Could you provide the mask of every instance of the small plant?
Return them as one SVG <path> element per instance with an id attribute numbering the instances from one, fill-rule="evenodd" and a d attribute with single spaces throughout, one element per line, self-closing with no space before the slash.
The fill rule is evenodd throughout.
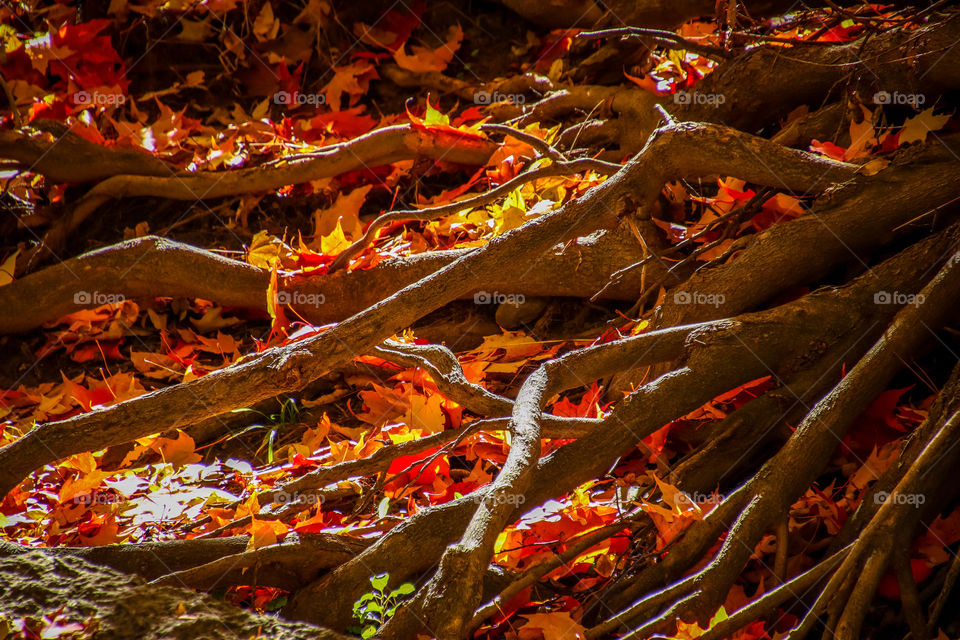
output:
<path id="1" fill-rule="evenodd" d="M 258 454 L 266 445 L 268 450 L 268 464 L 272 464 L 274 460 L 274 448 L 278 433 L 282 428 L 300 421 L 300 409 L 295 398 L 289 397 L 281 403 L 279 412 L 268 415 L 252 408 L 235 409 L 231 413 L 239 413 L 248 412 L 257 414 L 269 422 L 269 425 L 255 424 L 248 427 L 234 437 L 260 430 L 270 429 L 257 452 Z"/>
<path id="2" fill-rule="evenodd" d="M 354 617 L 359 623 L 359 627 L 352 627 L 351 631 L 358 632 L 364 640 L 373 636 L 385 622 L 393 616 L 401 603 L 406 599 L 402 596 L 407 596 L 413 593 L 415 589 L 413 584 L 409 583 L 401 584 L 398 588 L 388 592 L 387 587 L 389 580 L 389 573 L 384 573 L 370 578 L 373 590 L 363 595 L 353 606 Z"/>

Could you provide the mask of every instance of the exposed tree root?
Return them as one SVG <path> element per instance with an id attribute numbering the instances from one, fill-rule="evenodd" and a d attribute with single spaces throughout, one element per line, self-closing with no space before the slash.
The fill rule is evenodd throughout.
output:
<path id="1" fill-rule="evenodd" d="M 50 251 L 58 252 L 69 234 L 107 200 L 120 197 L 151 196 L 193 201 L 241 194 L 267 191 L 364 168 L 384 165 L 403 160 L 425 157 L 469 165 L 483 165 L 496 147 L 494 143 L 406 125 L 378 129 L 347 142 L 327 147 L 316 153 L 285 158 L 283 164 L 248 168 L 226 172 L 179 172 L 171 170 L 164 175 L 152 165 L 144 170 L 141 161 L 130 161 L 130 171 L 117 171 L 94 186 L 70 212 L 48 231 L 43 242 L 18 260 L 18 271 L 24 271 L 44 258 Z M 57 141 L 37 142 L 23 154 L 15 134 L 7 134 L 6 145 L 0 139 L 0 151 L 7 148 L 11 157 L 22 162 L 36 156 L 51 166 L 51 171 L 65 182 L 86 182 L 97 174 L 85 169 L 76 170 L 75 158 L 69 154 L 73 147 L 60 148 Z M 109 162 L 94 163 L 94 169 L 102 172 L 100 165 L 115 167 L 131 155 L 89 149 L 90 143 L 74 143 L 87 155 L 106 158 Z M 29 135 L 23 134 L 20 139 L 30 141 Z"/>
<path id="2" fill-rule="evenodd" d="M 960 271 L 957 267 L 958 260 L 952 259 L 922 291 L 926 303 L 916 307 L 906 307 L 899 312 L 885 335 L 832 391 L 813 408 L 784 447 L 738 492 L 749 494 L 748 505 L 734 523 L 715 559 L 692 578 L 691 593 L 657 617 L 631 632 L 637 638 L 669 628 L 678 619 L 695 619 L 706 626 L 710 611 L 716 610 L 762 535 L 812 481 L 852 421 L 886 385 L 905 357 L 922 347 L 930 332 L 944 322 L 960 289 Z M 641 600 L 591 633 L 594 637 L 617 628 L 617 624 L 635 620 L 634 611 L 647 610 L 647 604 Z M 868 565 L 868 570 L 878 581 L 883 569 Z"/>
<path id="3" fill-rule="evenodd" d="M 189 424 L 285 392 L 300 389 L 334 365 L 365 352 L 419 318 L 496 277 L 502 264 L 526 265 L 561 241 L 617 224 L 617 204 L 628 196 L 642 203 L 652 204 L 665 180 L 681 175 L 734 174 L 759 184 L 774 183 L 802 191 L 835 180 L 849 179 L 857 169 L 853 166 L 785 148 L 765 140 L 713 125 L 685 124 L 659 129 L 642 153 L 625 165 L 615 176 L 560 208 L 490 241 L 486 246 L 468 254 L 320 335 L 286 347 L 270 349 L 254 359 L 211 373 L 205 377 L 67 420 L 42 425 L 0 451 L 0 492 L 6 493 L 34 469 L 72 453 L 96 449 Z"/>
<path id="4" fill-rule="evenodd" d="M 83 308 L 96 305 L 93 297 L 76 298 L 79 291 L 119 294 L 131 299 L 142 297 L 194 297 L 242 308 L 267 310 L 266 290 L 269 280 L 269 271 L 190 246 L 150 235 L 96 250 L 28 275 L 0 289 L 0 333 L 24 332 Z M 527 296 L 593 296 L 601 283 L 613 273 L 642 258 L 642 248 L 630 232 L 619 228 L 538 255 L 530 269 L 493 273 L 490 280 L 473 286 L 457 297 L 470 298 L 479 291 L 496 291 Z M 356 314 L 468 254 L 468 250 L 447 250 L 391 259 L 365 271 L 342 271 L 325 275 L 280 277 L 278 292 L 303 294 L 299 299 L 324 300 L 323 304 L 290 304 L 296 315 L 318 326 L 339 321 Z M 639 269 L 613 286 L 607 287 L 599 297 L 608 300 L 630 300 L 642 281 Z M 662 262 L 648 264 L 647 278 L 661 278 L 665 272 Z M 651 249 L 661 247 L 648 222 L 640 221 L 640 228 L 651 231 Z"/>
<path id="5" fill-rule="evenodd" d="M 782 375 L 827 352 L 831 345 L 879 310 L 870 303 L 877 286 L 919 287 L 925 275 L 916 255 L 938 256 L 955 236 L 943 236 L 875 271 L 883 276 L 861 278 L 859 286 L 845 291 L 814 294 L 782 308 L 709 324 L 691 332 L 686 343 L 691 352 L 684 367 L 646 385 L 620 403 L 601 428 L 539 461 L 522 510 L 567 492 L 606 469 L 622 453 L 670 419 L 683 414 L 726 389 L 770 372 L 770 367 L 784 367 Z M 338 568 L 294 597 L 287 613 L 341 629 L 348 621 L 342 605 L 361 595 L 369 572 L 388 571 L 398 583 L 432 567 L 434 559 L 466 529 L 467 523 L 487 497 L 486 488 L 474 496 L 423 511 L 391 531 L 352 562 Z M 617 343 L 618 350 L 598 348 L 571 353 L 583 361 L 576 367 L 572 358 L 554 371 L 561 376 L 549 390 L 555 391 L 569 384 L 582 384 L 636 361 L 636 355 Z M 701 527 L 690 531 L 681 543 L 697 551 L 680 555 L 692 563 L 716 540 L 726 521 L 733 520 L 748 496 L 740 491 L 710 514 Z M 385 631 L 400 636 L 433 621 L 405 615 L 403 607 Z M 315 606 L 317 593 L 337 594 L 339 605 L 320 608 Z M 448 599 L 444 617 L 461 610 Z M 850 310 L 859 308 L 864 317 L 859 320 Z M 662 574 L 654 584 L 665 584 Z"/>

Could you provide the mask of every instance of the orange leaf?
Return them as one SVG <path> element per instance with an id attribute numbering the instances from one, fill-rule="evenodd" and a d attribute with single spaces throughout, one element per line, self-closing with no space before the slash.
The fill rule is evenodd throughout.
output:
<path id="1" fill-rule="evenodd" d="M 449 28 L 446 43 L 437 49 L 432 49 L 416 45 L 412 47 L 413 55 L 407 55 L 402 47 L 394 53 L 394 59 L 401 68 L 418 73 L 427 72 L 442 72 L 452 60 L 455 53 L 461 45 L 464 35 L 460 25 L 454 25 Z"/>
<path id="2" fill-rule="evenodd" d="M 199 454 L 195 453 L 195 442 L 193 438 L 183 431 L 179 431 L 177 440 L 169 438 L 158 438 L 150 447 L 159 454 L 164 461 L 178 467 L 185 465 L 199 462 L 202 458 Z"/>
<path id="3" fill-rule="evenodd" d="M 527 619 L 527 623 L 519 629 L 518 639 L 543 640 L 581 640 L 586 638 L 586 628 L 574 621 L 569 612 L 559 611 L 548 613 L 522 614 Z"/>
<path id="4" fill-rule="evenodd" d="M 277 543 L 278 539 L 282 538 L 289 530 L 286 524 L 282 522 L 274 520 L 258 520 L 253 517 L 249 529 L 250 537 L 247 548 L 248 550 L 252 550 Z"/>

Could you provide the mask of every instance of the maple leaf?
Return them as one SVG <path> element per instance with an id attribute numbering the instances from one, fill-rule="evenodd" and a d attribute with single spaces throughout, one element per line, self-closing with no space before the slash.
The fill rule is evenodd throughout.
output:
<path id="1" fill-rule="evenodd" d="M 431 72 L 441 72 L 449 65 L 462 42 L 464 35 L 460 25 L 454 25 L 449 28 L 445 44 L 435 49 L 416 45 L 412 46 L 413 55 L 406 54 L 403 47 L 398 48 L 393 56 L 398 66 L 404 69 L 418 73 Z"/>
<path id="2" fill-rule="evenodd" d="M 728 618 L 725 607 L 721 607 L 710 620 L 706 629 L 700 627 L 698 623 L 687 623 L 680 620 L 677 621 L 677 632 L 668 638 L 671 640 L 692 640 L 701 636 L 712 627 Z"/>
<path id="3" fill-rule="evenodd" d="M 14 270 L 17 258 L 21 251 L 19 248 L 7 257 L 0 266 L 0 286 L 3 286 L 13 281 L 14 277 Z"/>
<path id="4" fill-rule="evenodd" d="M 157 452 L 165 462 L 172 464 L 176 469 L 186 464 L 191 464 L 199 462 L 203 457 L 195 452 L 195 441 L 189 434 L 178 430 L 178 435 L 176 440 L 170 438 L 160 437 L 151 444 L 150 448 Z"/>
<path id="5" fill-rule="evenodd" d="M 117 542 L 117 536 L 119 532 L 119 527 L 113 514 L 93 514 L 91 519 L 78 525 L 79 542 L 83 546 L 100 546 L 110 544 Z"/>
<path id="6" fill-rule="evenodd" d="M 529 640 L 536 640 L 542 638 L 542 640 L 586 640 L 586 628 L 574 620 L 569 611 L 556 611 L 548 613 L 541 613 L 521 614 L 528 621 L 519 630 L 518 639 Z"/>
<path id="7" fill-rule="evenodd" d="M 347 238 L 343 228 L 342 218 L 338 218 L 334 230 L 328 234 L 321 236 L 318 242 L 314 242 L 313 246 L 318 249 L 321 254 L 329 256 L 337 255 L 347 248 L 352 244 Z"/>
<path id="8" fill-rule="evenodd" d="M 332 9 L 329 3 L 323 0 L 309 0 L 302 10 L 294 19 L 292 24 L 308 24 L 314 27 L 319 28 L 327 22 L 327 16 L 331 13 Z M 238 0 L 229 0 L 232 1 L 240 1 Z"/>
<path id="9" fill-rule="evenodd" d="M 357 187 L 345 195 L 342 191 L 337 198 L 329 208 L 314 211 L 314 235 L 320 237 L 333 233 L 338 223 L 343 233 L 351 238 L 358 238 L 362 233 L 362 224 L 359 218 L 359 212 L 374 184 Z M 330 253 L 321 249 L 321 253 Z"/>
<path id="10" fill-rule="evenodd" d="M 285 536 L 290 528 L 283 522 L 276 520 L 259 520 L 253 517 L 249 526 L 250 537 L 248 541 L 247 550 L 253 550 L 277 543 L 279 539 Z"/>
<path id="11" fill-rule="evenodd" d="M 354 34 L 365 44 L 385 49 L 393 53 L 402 48 L 416 27 L 421 24 L 422 15 L 426 7 L 424 0 L 416 0 L 408 5 L 403 5 L 401 9 L 393 9 L 388 12 L 372 27 L 364 23 L 358 23 L 353 26 Z"/>
<path id="12" fill-rule="evenodd" d="M 85 495 L 102 486 L 104 479 L 112 475 L 112 472 L 104 472 L 96 469 L 92 469 L 83 473 L 76 478 L 67 478 L 61 487 L 58 497 L 61 503 L 65 503 L 70 500 L 76 497 Z"/>
<path id="13" fill-rule="evenodd" d="M 370 81 L 379 77 L 373 64 L 368 61 L 362 59 L 342 67 L 334 67 L 334 76 L 319 92 L 324 95 L 324 102 L 332 111 L 336 112 L 341 110 L 343 96 L 346 95 L 348 99 L 348 107 L 352 107 L 368 90 Z"/>
<path id="14" fill-rule="evenodd" d="M 907 119 L 899 136 L 899 144 L 903 145 L 915 142 L 925 142 L 927 135 L 931 132 L 939 130 L 950 120 L 950 114 L 933 115 L 934 108 L 932 107 L 917 115 Z"/>

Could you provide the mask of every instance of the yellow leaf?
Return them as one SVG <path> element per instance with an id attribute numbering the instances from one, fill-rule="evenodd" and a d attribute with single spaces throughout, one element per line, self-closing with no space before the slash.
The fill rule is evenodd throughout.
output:
<path id="1" fill-rule="evenodd" d="M 502 205 L 492 205 L 489 210 L 495 222 L 494 235 L 500 235 L 520 226 L 526 221 L 527 208 L 521 194 L 521 189 L 518 187 L 507 197 Z"/>
<path id="2" fill-rule="evenodd" d="M 728 618 L 724 607 L 721 607 L 711 619 L 706 629 L 701 628 L 697 623 L 686 623 L 678 619 L 677 628 L 677 633 L 669 638 L 672 640 L 691 640 L 700 637 L 708 630 Z"/>
<path id="3" fill-rule="evenodd" d="M 402 416 L 402 421 L 407 424 L 409 429 L 420 429 L 430 434 L 437 433 L 444 429 L 445 415 L 441 408 L 443 404 L 443 397 L 437 393 L 428 397 L 417 395 L 411 395 L 408 399 L 411 408 Z"/>
<path id="4" fill-rule="evenodd" d="M 857 172 L 863 175 L 870 176 L 877 174 L 888 166 L 890 161 L 883 158 L 875 158 L 863 164 Z"/>
<path id="5" fill-rule="evenodd" d="M 557 612 L 545 613 L 522 614 L 528 622 L 522 627 L 520 637 L 532 637 L 521 634 L 526 630 L 539 630 L 544 640 L 585 640 L 586 628 L 572 619 L 570 612 Z"/>
<path id="6" fill-rule="evenodd" d="M 314 26 L 321 26 L 327 22 L 327 17 L 331 11 L 331 7 L 329 3 L 321 0 L 308 0 L 307 4 L 299 14 L 293 19 L 293 24 L 306 24 Z"/>
<path id="7" fill-rule="evenodd" d="M 345 234 L 355 240 L 362 232 L 362 225 L 359 218 L 359 211 L 374 185 L 366 185 L 353 189 L 348 195 L 340 194 L 330 208 L 314 211 L 314 235 L 318 237 L 329 235 L 335 231 L 338 220 Z"/>
<path id="8" fill-rule="evenodd" d="M 345 249 L 350 246 L 351 242 L 345 236 L 340 219 L 338 219 L 335 228 L 331 233 L 320 238 L 320 253 L 327 255 L 336 255 Z"/>
<path id="9" fill-rule="evenodd" d="M 180 40 L 194 43 L 203 42 L 214 33 L 209 24 L 209 17 L 208 19 L 195 21 L 187 20 L 181 20 L 182 30 L 178 37 Z"/>
<path id="10" fill-rule="evenodd" d="M 426 102 L 426 112 L 422 122 L 426 126 L 433 126 L 448 125 L 451 123 L 448 115 L 443 113 L 432 106 L 428 99 Z"/>
<path id="11" fill-rule="evenodd" d="M 285 259 L 292 259 L 294 252 L 281 239 L 271 235 L 264 231 L 259 231 L 252 239 L 247 253 L 246 260 L 251 265 L 266 269 L 271 269 Z"/>
<path id="12" fill-rule="evenodd" d="M 175 467 L 180 467 L 186 464 L 198 463 L 202 458 L 199 454 L 195 453 L 195 442 L 193 438 L 183 431 L 179 431 L 177 439 L 166 438 L 162 437 L 158 438 L 150 447 L 159 453 L 164 461 L 171 464 Z"/>
<path id="13" fill-rule="evenodd" d="M 255 106 L 251 115 L 251 120 L 260 120 L 266 117 L 270 104 L 270 98 L 266 98 Z"/>
<path id="14" fill-rule="evenodd" d="M 267 310 L 272 320 L 276 322 L 278 315 L 279 300 L 278 295 L 278 265 L 274 264 L 271 270 L 266 293 Z"/>
<path id="15" fill-rule="evenodd" d="M 917 115 L 906 120 L 898 140 L 900 145 L 903 145 L 914 142 L 925 142 L 928 133 L 942 128 L 950 118 L 950 114 L 934 115 L 933 112 L 934 108 L 932 107 Z"/>
<path id="16" fill-rule="evenodd" d="M 868 150 L 877 144 L 876 134 L 873 124 L 873 113 L 861 104 L 862 115 L 862 119 L 860 123 L 852 120 L 849 128 L 851 143 L 844 153 L 844 160 L 854 159 L 866 155 Z"/>
<path id="17" fill-rule="evenodd" d="M 85 495 L 97 488 L 101 486 L 103 479 L 110 476 L 111 472 L 103 472 L 94 470 L 86 473 L 76 478 L 68 478 L 61 487 L 59 498 L 61 503 L 65 502 L 72 499 L 77 496 Z"/>

